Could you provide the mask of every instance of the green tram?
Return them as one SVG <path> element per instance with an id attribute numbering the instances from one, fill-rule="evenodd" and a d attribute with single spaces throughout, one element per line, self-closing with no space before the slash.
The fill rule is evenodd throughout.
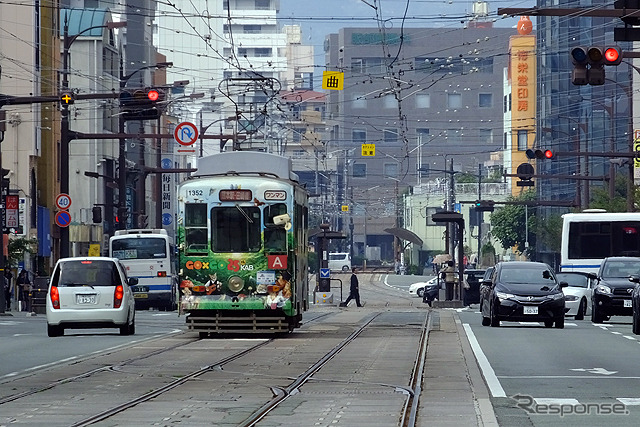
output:
<path id="1" fill-rule="evenodd" d="M 301 324 L 302 312 L 308 309 L 307 237 L 308 229 L 308 194 L 293 171 L 290 159 L 268 153 L 248 151 L 232 151 L 199 158 L 197 172 L 178 186 L 177 238 L 179 270 L 180 310 L 185 314 L 189 329 L 199 331 L 201 337 L 216 333 L 271 333 L 290 332 Z"/>

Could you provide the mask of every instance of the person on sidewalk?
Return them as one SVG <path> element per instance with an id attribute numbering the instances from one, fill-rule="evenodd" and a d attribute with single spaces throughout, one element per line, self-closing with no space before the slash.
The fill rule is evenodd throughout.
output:
<path id="1" fill-rule="evenodd" d="M 454 297 L 454 292 L 456 280 L 457 278 L 455 273 L 454 262 L 450 260 L 444 268 L 440 271 L 441 277 L 445 282 L 445 301 L 452 301 Z"/>
<path id="2" fill-rule="evenodd" d="M 360 300 L 359 289 L 359 282 L 358 278 L 356 274 L 356 267 L 352 267 L 352 272 L 349 297 L 346 300 L 341 306 L 346 307 L 351 300 L 355 299 L 357 307 L 362 307 Z"/>
<path id="3" fill-rule="evenodd" d="M 18 298 L 21 303 L 22 311 L 30 311 L 29 298 L 31 290 L 31 284 L 28 272 L 24 269 L 22 269 L 17 279 L 18 291 Z"/>

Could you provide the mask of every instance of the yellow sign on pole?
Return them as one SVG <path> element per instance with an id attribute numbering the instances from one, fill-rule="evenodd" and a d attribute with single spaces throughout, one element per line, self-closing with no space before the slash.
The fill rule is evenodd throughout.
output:
<path id="1" fill-rule="evenodd" d="M 349 206 L 347 205 L 342 205 L 342 211 L 344 212 L 348 212 L 349 210 Z"/>
<path id="2" fill-rule="evenodd" d="M 375 144 L 362 144 L 362 156 L 375 156 Z"/>
<path id="3" fill-rule="evenodd" d="M 322 88 L 330 90 L 343 90 L 344 84 L 344 73 L 336 71 L 324 71 L 322 81 Z"/>
<path id="4" fill-rule="evenodd" d="M 93 257 L 97 257 L 101 256 L 100 249 L 100 244 L 90 244 L 89 247 L 88 256 Z"/>

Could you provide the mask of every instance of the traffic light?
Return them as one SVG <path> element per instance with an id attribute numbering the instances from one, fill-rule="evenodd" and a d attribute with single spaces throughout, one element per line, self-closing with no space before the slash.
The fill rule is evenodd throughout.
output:
<path id="1" fill-rule="evenodd" d="M 494 206 L 495 202 L 491 200 L 477 200 L 475 203 L 475 208 L 476 212 L 493 212 L 494 210 Z"/>
<path id="2" fill-rule="evenodd" d="M 604 66 L 616 66 L 621 63 L 623 55 L 622 50 L 616 46 L 610 46 L 606 47 L 594 46 L 587 47 L 581 46 L 576 46 L 571 51 L 571 57 L 574 68 L 572 72 L 572 83 L 575 85 L 603 85 L 605 82 L 605 73 Z"/>
<path id="3" fill-rule="evenodd" d="M 319 281 L 318 290 L 321 292 L 330 292 L 331 289 L 330 280 L 329 278 L 320 278 Z"/>
<path id="4" fill-rule="evenodd" d="M 166 96 L 164 90 L 156 88 L 147 89 L 122 90 L 119 97 L 120 101 L 121 112 L 124 120 L 151 120 L 158 119 L 162 113 L 162 109 L 158 104 L 164 101 Z"/>
<path id="5" fill-rule="evenodd" d="M 527 158 L 532 159 L 551 159 L 555 156 L 552 150 L 548 149 L 543 150 L 539 149 L 534 150 L 532 149 L 528 149 L 527 148 L 526 153 Z"/>
<path id="6" fill-rule="evenodd" d="M 94 206 L 92 209 L 92 222 L 96 224 L 101 223 L 102 223 L 102 208 L 99 206 Z"/>
<path id="7" fill-rule="evenodd" d="M 8 177 L 11 171 L 9 169 L 1 168 L 2 180 L 1 185 L 2 191 L 2 195 L 8 195 L 8 192 L 10 184 L 10 180 Z"/>

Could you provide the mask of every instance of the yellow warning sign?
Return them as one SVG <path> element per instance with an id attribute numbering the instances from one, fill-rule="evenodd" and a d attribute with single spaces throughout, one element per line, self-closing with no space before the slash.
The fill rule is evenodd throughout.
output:
<path id="1" fill-rule="evenodd" d="M 344 84 L 344 73 L 336 71 L 324 71 L 322 81 L 322 88 L 332 90 L 343 90 Z"/>
<path id="2" fill-rule="evenodd" d="M 101 256 L 100 249 L 100 244 L 90 244 L 89 247 L 88 256 L 93 257 L 97 257 Z"/>
<path id="3" fill-rule="evenodd" d="M 344 212 L 348 212 L 349 210 L 349 206 L 347 205 L 342 205 L 342 211 Z"/>
<path id="4" fill-rule="evenodd" d="M 375 144 L 362 144 L 362 156 L 375 156 Z"/>

